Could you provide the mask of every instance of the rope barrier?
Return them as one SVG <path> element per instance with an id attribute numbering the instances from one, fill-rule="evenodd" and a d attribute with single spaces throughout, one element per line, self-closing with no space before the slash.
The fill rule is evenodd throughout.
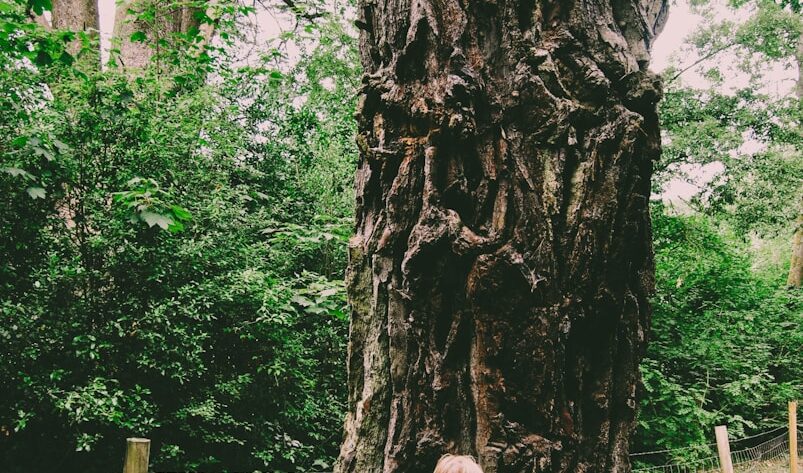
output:
<path id="1" fill-rule="evenodd" d="M 633 453 L 629 454 L 631 458 L 640 456 L 644 456 L 667 453 L 690 450 L 693 449 L 700 449 L 704 447 L 716 447 L 716 442 L 706 444 L 699 444 L 676 448 L 650 451 Z M 779 426 L 770 430 L 732 441 L 733 443 L 740 442 L 765 436 L 788 428 L 785 426 Z"/>
<path id="2" fill-rule="evenodd" d="M 668 449 L 634 453 L 629 456 L 639 464 L 648 463 L 646 460 L 651 456 L 658 460 L 676 458 L 681 455 L 691 456 L 696 452 L 705 456 L 701 458 L 689 458 L 663 464 L 642 466 L 632 469 L 633 473 L 690 473 L 718 471 L 720 467 L 719 459 L 715 452 L 716 443 L 695 445 L 673 449 Z M 757 444 L 730 452 L 734 468 L 739 467 L 739 471 L 745 473 L 753 472 L 764 462 L 789 457 L 789 441 L 788 428 L 784 425 L 764 432 L 732 441 L 732 444 L 743 444 L 748 441 L 773 436 Z M 803 440 L 803 432 L 798 432 L 798 438 Z M 802 441 L 798 440 L 798 450 L 801 450 Z"/>
<path id="3" fill-rule="evenodd" d="M 701 444 L 693 445 L 671 449 L 658 450 L 634 453 L 629 454 L 631 458 L 642 456 L 646 456 L 662 454 L 674 452 L 685 451 L 695 449 L 699 449 L 707 447 L 715 447 L 717 443 L 711 443 L 707 444 Z"/>

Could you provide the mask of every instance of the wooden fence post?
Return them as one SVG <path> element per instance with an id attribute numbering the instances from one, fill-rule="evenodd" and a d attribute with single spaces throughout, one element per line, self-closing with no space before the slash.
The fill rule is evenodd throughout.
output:
<path id="1" fill-rule="evenodd" d="M 717 447 L 722 473 L 733 473 L 733 468 L 729 443 L 727 429 L 725 425 L 715 427 L 715 432 Z"/>
<path id="2" fill-rule="evenodd" d="M 790 401 L 788 405 L 788 413 L 789 425 L 788 429 L 789 433 L 790 461 L 790 473 L 798 473 L 798 456 L 797 433 L 797 401 Z"/>
<path id="3" fill-rule="evenodd" d="M 127 448 L 123 473 L 148 473 L 150 443 L 150 439 L 138 438 L 127 438 Z"/>

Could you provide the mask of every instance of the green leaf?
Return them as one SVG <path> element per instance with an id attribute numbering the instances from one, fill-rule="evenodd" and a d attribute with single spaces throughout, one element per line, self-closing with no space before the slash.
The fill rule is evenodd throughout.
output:
<path id="1" fill-rule="evenodd" d="M 56 148 L 61 152 L 63 153 L 70 150 L 70 146 L 63 142 L 57 139 L 53 139 L 53 143 Z"/>
<path id="2" fill-rule="evenodd" d="M 51 0 L 29 0 L 29 4 L 32 11 L 38 15 L 42 15 L 45 10 L 52 11 L 52 4 Z"/>
<path id="3" fill-rule="evenodd" d="M 25 190 L 30 196 L 31 198 L 36 199 L 44 199 L 46 196 L 46 192 L 44 188 L 38 187 L 29 187 Z"/>
<path id="4" fill-rule="evenodd" d="M 55 159 L 55 155 L 49 150 L 45 148 L 38 146 L 33 146 L 33 150 L 36 155 L 43 157 L 49 161 L 53 161 Z"/>
<path id="5" fill-rule="evenodd" d="M 34 176 L 23 169 L 11 167 L 5 168 L 0 168 L 0 171 L 4 172 L 12 176 L 16 177 L 33 178 Z"/>
<path id="6" fill-rule="evenodd" d="M 42 66 L 50 65 L 53 61 L 51 56 L 45 51 L 40 49 L 38 52 L 34 61 L 37 65 Z"/>
<path id="7" fill-rule="evenodd" d="M 148 211 L 144 211 L 140 213 L 140 219 L 149 225 L 149 227 L 158 226 L 166 231 L 174 222 L 170 217 L 160 214 L 153 212 Z"/>
<path id="8" fill-rule="evenodd" d="M 74 63 L 74 59 L 72 55 L 71 55 L 65 51 L 60 55 L 59 60 L 62 63 L 68 66 L 72 65 Z"/>
<path id="9" fill-rule="evenodd" d="M 170 225 L 169 224 L 168 230 L 169 232 L 174 234 L 182 232 L 185 228 L 184 224 L 180 222 L 175 222 Z"/>
<path id="10" fill-rule="evenodd" d="M 132 42 L 143 42 L 147 41 L 147 36 L 144 32 L 140 31 L 137 31 L 132 34 L 130 38 L 131 43 Z"/>
<path id="11" fill-rule="evenodd" d="M 176 205 L 171 205 L 171 209 L 175 217 L 180 220 L 190 220 L 192 217 L 191 213 L 185 209 L 181 207 Z"/>
<path id="12" fill-rule="evenodd" d="M 75 32 L 69 31 L 64 31 L 59 35 L 61 40 L 64 44 L 68 44 L 75 40 L 76 36 Z"/>
<path id="13" fill-rule="evenodd" d="M 291 300 L 295 303 L 303 307 L 310 307 L 314 305 L 313 301 L 310 300 L 302 296 L 298 295 L 294 295 Z"/>
<path id="14" fill-rule="evenodd" d="M 320 296 L 324 298 L 337 294 L 340 290 L 337 288 L 331 288 L 325 290 L 320 293 Z"/>

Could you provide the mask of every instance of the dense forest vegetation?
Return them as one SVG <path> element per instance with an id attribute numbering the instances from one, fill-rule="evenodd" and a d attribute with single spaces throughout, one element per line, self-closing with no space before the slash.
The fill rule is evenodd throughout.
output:
<path id="1" fill-rule="evenodd" d="M 345 365 L 348 319 L 343 283 L 347 241 L 353 228 L 353 179 L 357 158 L 354 117 L 360 74 L 351 5 L 282 2 L 282 6 L 217 2 L 211 10 L 200 9 L 200 24 L 215 24 L 216 40 L 192 49 L 200 29 L 153 41 L 135 31 L 130 39 L 157 48 L 149 65 L 133 74 L 118 65 L 116 44 L 98 68 L 99 35 L 44 27 L 39 19 L 50 6 L 47 0 L 0 0 L 0 463 L 5 471 L 105 471 L 119 466 L 126 436 L 153 438 L 152 462 L 156 470 L 235 470 L 324 471 L 331 467 L 341 439 L 346 394 Z M 664 70 L 665 96 L 660 105 L 665 153 L 656 167 L 652 212 L 657 279 L 649 348 L 642 366 L 642 402 L 632 451 L 710 443 L 714 425 L 724 423 L 738 436 L 781 424 L 786 400 L 803 396 L 803 291 L 787 287 L 792 242 L 803 198 L 803 168 L 800 96 L 764 90 L 768 65 L 800 66 L 800 3 L 759 0 L 728 4 L 748 16 L 745 22 L 710 20 L 687 44 L 690 60 Z M 668 183 L 714 162 L 722 168 L 689 202 L 660 198 Z M 250 27 L 264 9 L 287 18 L 290 27 L 276 39 L 254 42 Z M 707 80 L 705 88 L 688 86 L 681 75 L 691 63 Z M 136 12 L 144 22 L 175 2 L 160 2 Z M 731 69 L 717 66 L 716 54 L 729 54 Z M 749 79 L 735 88 L 727 79 L 737 73 Z M 701 11 L 713 15 L 707 2 L 696 2 Z"/>

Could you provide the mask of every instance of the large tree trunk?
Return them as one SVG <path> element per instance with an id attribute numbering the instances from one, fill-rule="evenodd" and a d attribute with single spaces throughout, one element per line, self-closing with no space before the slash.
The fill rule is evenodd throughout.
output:
<path id="1" fill-rule="evenodd" d="M 170 45 L 178 32 L 185 34 L 194 30 L 198 30 L 206 42 L 211 38 L 212 32 L 211 25 L 201 25 L 195 13 L 199 10 L 193 6 L 187 6 L 187 2 L 155 0 L 125 0 L 117 7 L 115 17 L 114 36 L 120 44 L 117 59 L 123 67 L 131 69 L 141 69 L 148 65 L 151 59 L 158 49 L 160 40 L 167 41 Z M 155 20 L 145 21 L 140 18 L 140 13 L 148 9 L 153 9 L 155 13 Z M 146 41 L 131 41 L 132 34 L 139 32 L 145 33 Z"/>
<path id="2" fill-rule="evenodd" d="M 75 32 L 87 32 L 94 41 L 90 56 L 92 62 L 99 66 L 100 57 L 99 42 L 99 17 L 97 0 L 53 0 L 51 12 L 51 28 L 59 30 L 67 30 Z M 83 46 L 80 38 L 71 42 L 66 49 L 74 56 L 80 52 Z"/>
<path id="3" fill-rule="evenodd" d="M 801 196 L 801 200 L 798 204 L 800 207 L 798 217 L 796 221 L 792 243 L 792 252 L 789 271 L 787 281 L 787 285 L 792 288 L 799 288 L 803 287 L 803 196 Z M 803 33 L 798 39 L 798 45 L 796 57 L 798 68 L 798 77 L 795 88 L 796 96 L 802 108 L 803 106 Z M 803 19 L 800 24 L 803 26 Z"/>
<path id="4" fill-rule="evenodd" d="M 628 441 L 635 417 L 639 362 L 649 324 L 653 269 L 648 204 L 652 163 L 661 152 L 656 106 L 661 94 L 659 81 L 647 70 L 650 43 L 667 16 L 665 0 L 478 0 L 362 0 L 360 22 L 362 59 L 366 71 L 358 115 L 361 157 L 357 174 L 357 226 L 350 247 L 348 286 L 352 310 L 349 356 L 349 411 L 336 472 L 430 472 L 441 453 L 474 454 L 487 472 L 629 472 Z"/>
<path id="5" fill-rule="evenodd" d="M 97 34 L 99 27 L 99 20 L 97 2 L 96 0 L 52 0 L 52 27 L 55 29 L 61 29 L 75 31 L 93 31 Z"/>

